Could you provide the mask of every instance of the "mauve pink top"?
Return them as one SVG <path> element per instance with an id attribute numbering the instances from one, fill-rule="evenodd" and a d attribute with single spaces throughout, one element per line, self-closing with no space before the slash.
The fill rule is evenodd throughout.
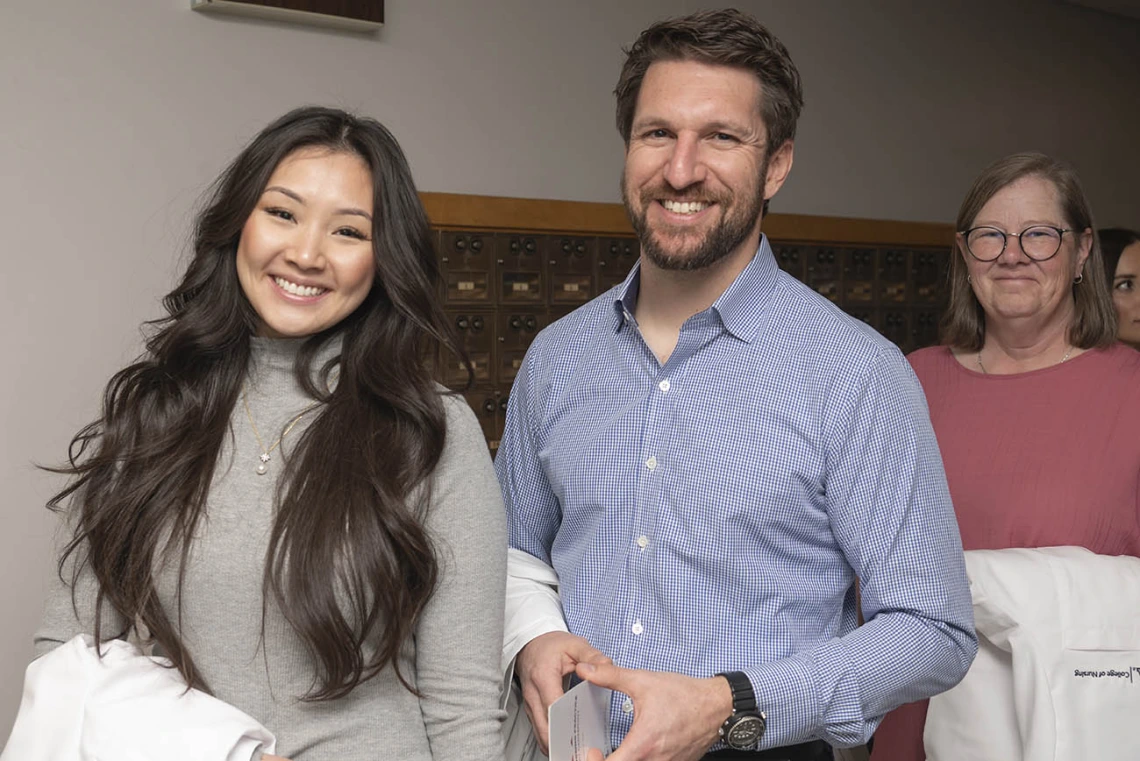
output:
<path id="1" fill-rule="evenodd" d="M 1068 361 L 1044 369 L 1012 375 L 988 375 L 964 368 L 944 346 L 915 351 L 908 358 L 926 394 L 965 550 L 1077 545 L 1101 554 L 1140 556 L 1140 353 L 1119 343 L 1107 349 L 1088 351 Z"/>
<path id="2" fill-rule="evenodd" d="M 988 375 L 963 367 L 945 346 L 914 351 L 908 358 L 923 387 L 941 452 L 965 550 L 1080 545 L 1100 554 L 1140 556 L 1140 352 L 1119 343 L 1107 349 L 1091 350 L 1053 367 L 1012 375 Z M 886 761 L 921 761 L 925 702 L 902 707 L 887 717 L 876 734 L 874 759 Z"/>

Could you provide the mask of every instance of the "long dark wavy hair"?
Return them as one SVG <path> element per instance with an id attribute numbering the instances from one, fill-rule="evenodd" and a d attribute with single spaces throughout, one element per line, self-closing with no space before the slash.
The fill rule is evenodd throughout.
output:
<path id="1" fill-rule="evenodd" d="M 449 353 L 467 363 L 436 297 L 439 275 L 429 223 L 398 142 L 379 122 L 330 108 L 304 107 L 286 114 L 259 133 L 215 182 L 196 224 L 192 259 L 179 285 L 163 299 L 167 316 L 153 322 L 143 357 L 114 375 L 103 393 L 102 414 L 72 439 L 67 465 L 56 469 L 73 477 L 49 503 L 54 510 L 70 502 L 75 530 L 60 562 L 61 576 L 69 555 L 76 554 L 75 575 L 88 566 L 98 581 L 94 632 L 98 642 L 128 634 L 106 631 L 106 605 L 137 627 L 140 623 L 192 687 L 210 690 L 180 639 L 179 616 L 163 608 L 156 592 L 155 569 L 168 553 L 180 552 L 179 591 L 195 527 L 205 511 L 208 490 L 244 379 L 257 318 L 239 283 L 235 258 L 242 229 L 278 163 L 298 149 L 320 147 L 357 156 L 370 168 L 374 196 L 373 223 L 374 283 L 364 302 L 342 322 L 306 340 L 294 366 L 298 381 L 322 406 L 292 453 L 280 479 L 264 580 L 264 600 L 274 599 L 311 654 L 316 669 L 308 700 L 334 700 L 391 664 L 404 687 L 415 691 L 399 668 L 398 651 L 412 635 L 437 582 L 438 561 L 422 520 L 430 498 L 430 479 L 444 448 L 447 422 L 437 380 L 440 358 Z M 339 338 L 341 354 L 320 368 L 312 367 L 321 346 Z M 340 377 L 331 393 L 323 386 L 336 363 Z"/>

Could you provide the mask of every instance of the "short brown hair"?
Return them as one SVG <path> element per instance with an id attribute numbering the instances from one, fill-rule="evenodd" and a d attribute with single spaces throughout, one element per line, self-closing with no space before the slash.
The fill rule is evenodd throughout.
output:
<path id="1" fill-rule="evenodd" d="M 960 207 L 955 228 L 958 232 L 966 232 L 987 202 L 1002 189 L 1025 177 L 1040 177 L 1051 182 L 1058 192 L 1065 225 L 1079 233 L 1095 230 L 1092 213 L 1077 175 L 1067 164 L 1041 153 L 1016 153 L 992 163 L 976 179 Z M 1097 236 L 1092 234 L 1092 247 L 1083 269 L 1081 282 L 1073 285 L 1075 312 L 1068 338 L 1072 345 L 1084 349 L 1110 345 L 1116 340 L 1116 316 L 1106 282 L 1103 258 Z M 979 351 L 985 342 L 985 316 L 968 280 L 968 270 L 957 240 L 952 248 L 948 278 L 950 290 L 949 302 L 941 323 L 941 342 L 962 351 Z"/>
<path id="2" fill-rule="evenodd" d="M 689 60 L 744 69 L 756 75 L 762 88 L 761 114 L 768 132 L 768 156 L 794 136 L 798 117 L 803 106 L 803 97 L 800 76 L 785 46 L 762 25 L 749 15 L 734 9 L 695 12 L 687 16 L 659 22 L 644 30 L 631 47 L 625 50 L 627 56 L 615 90 L 617 101 L 616 119 L 619 132 L 627 145 L 630 141 L 633 118 L 642 82 L 651 64 L 660 61 Z"/>

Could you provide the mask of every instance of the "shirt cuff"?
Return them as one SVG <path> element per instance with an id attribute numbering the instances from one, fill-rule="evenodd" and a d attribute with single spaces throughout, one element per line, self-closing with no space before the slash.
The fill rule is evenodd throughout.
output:
<path id="1" fill-rule="evenodd" d="M 765 713 L 767 728 L 760 747 L 781 747 L 820 738 L 839 748 L 863 743 L 868 725 L 863 716 L 860 692 L 841 641 L 833 640 L 823 645 L 774 662 L 742 669 L 752 682 L 759 710 Z"/>

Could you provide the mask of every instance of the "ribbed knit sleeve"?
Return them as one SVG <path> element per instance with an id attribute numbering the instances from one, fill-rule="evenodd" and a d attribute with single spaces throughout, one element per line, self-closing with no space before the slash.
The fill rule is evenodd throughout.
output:
<path id="1" fill-rule="evenodd" d="M 473 413 L 461 397 L 445 397 L 447 412 L 447 445 L 433 479 L 432 502 L 427 522 L 440 562 L 440 583 L 428 605 L 416 634 L 416 679 L 433 758 L 437 761 L 483 761 L 502 758 L 499 663 L 502 641 L 507 547 L 504 510 L 485 440 Z"/>
<path id="2" fill-rule="evenodd" d="M 78 576 L 74 573 L 81 554 L 73 553 L 67 559 L 60 573 L 55 565 L 47 582 L 43 618 L 34 636 L 35 654 L 38 658 L 79 634 L 85 633 L 94 635 L 98 585 L 89 565 L 84 564 Z M 101 633 L 104 639 L 111 638 L 125 631 L 126 621 L 108 604 L 104 604 Z M 66 545 L 74 537 L 74 524 L 69 513 L 59 523 L 56 531 L 53 557 L 60 558 Z"/>

